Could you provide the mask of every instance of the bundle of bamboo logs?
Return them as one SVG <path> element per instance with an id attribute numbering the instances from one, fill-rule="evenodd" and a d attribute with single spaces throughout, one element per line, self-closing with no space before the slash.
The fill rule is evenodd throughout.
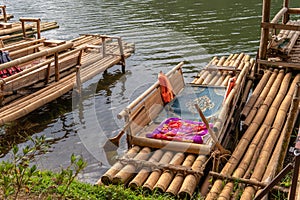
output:
<path id="1" fill-rule="evenodd" d="M 229 199 L 234 198 L 241 193 L 241 199 L 251 199 L 259 193 L 258 187 L 270 183 L 282 166 L 290 136 L 297 116 L 299 100 L 292 104 L 294 94 L 299 94 L 297 84 L 300 80 L 300 74 L 294 74 L 277 69 L 273 70 L 271 69 L 265 71 L 262 78 L 246 105 L 242 113 L 245 120 L 244 127 L 246 130 L 234 151 L 230 159 L 220 173 L 221 177 L 230 177 L 238 182 L 239 179 L 247 179 L 253 185 L 238 183 L 239 188 L 234 181 L 229 181 L 224 184 L 224 180 L 220 179 L 216 180 L 206 198 L 207 200 L 214 199 Z"/>
<path id="2" fill-rule="evenodd" d="M 117 162 L 104 174 L 98 182 L 106 185 L 111 184 L 124 184 L 133 189 L 140 187 L 147 192 L 154 192 L 152 191 L 165 192 L 174 196 L 178 196 L 181 198 L 191 198 L 200 180 L 203 175 L 203 171 L 206 165 L 207 156 L 203 155 L 187 154 L 160 149 L 152 150 L 148 147 L 142 148 L 138 146 L 134 146 Z"/>

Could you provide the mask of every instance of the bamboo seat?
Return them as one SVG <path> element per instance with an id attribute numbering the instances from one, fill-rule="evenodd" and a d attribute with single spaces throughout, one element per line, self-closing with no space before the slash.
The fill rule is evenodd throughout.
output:
<path id="1" fill-rule="evenodd" d="M 0 28 L 3 29 L 12 28 L 12 23 L 10 23 L 0 22 Z"/>

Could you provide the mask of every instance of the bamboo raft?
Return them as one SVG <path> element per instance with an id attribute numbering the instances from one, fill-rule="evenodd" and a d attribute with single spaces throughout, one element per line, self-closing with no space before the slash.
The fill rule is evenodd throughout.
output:
<path id="1" fill-rule="evenodd" d="M 40 37 L 40 32 L 41 32 L 53 29 L 59 28 L 59 25 L 55 22 L 43 22 L 38 18 L 20 18 L 20 22 L 5 23 L 1 24 L 3 25 L 2 27 L 0 22 L 0 40 L 4 43 L 6 44 L 12 41 L 25 37 L 31 36 L 35 34 L 38 34 L 38 39 L 42 37 Z"/>
<path id="2" fill-rule="evenodd" d="M 8 68 L 17 65 L 23 65 L 27 66 L 29 62 L 31 66 L 18 73 L 1 80 L 1 93 L 3 106 L 0 110 L 0 124 L 2 125 L 26 115 L 36 109 L 57 98 L 76 87 L 80 88 L 81 83 L 117 64 L 121 64 L 124 71 L 125 67 L 125 59 L 129 57 L 134 50 L 134 46 L 123 41 L 120 37 L 116 37 L 100 35 L 83 35 L 70 41 L 63 42 L 47 40 L 42 41 L 48 45 L 52 44 L 54 46 L 16 59 L 0 65 L 0 69 Z M 24 90 L 29 92 L 23 92 Z"/>
<path id="3" fill-rule="evenodd" d="M 155 119 L 163 109 L 164 105 L 160 93 L 159 83 L 157 82 L 123 110 L 117 117 L 124 118 L 129 125 L 125 125 L 127 132 L 127 140 L 129 147 L 129 151 L 121 158 L 99 179 L 98 184 L 124 184 L 132 189 L 141 188 L 146 191 L 151 192 L 155 191 L 164 192 L 180 198 L 191 198 L 199 183 L 200 179 L 204 177 L 204 170 L 208 167 L 207 163 L 210 162 L 211 156 L 215 152 L 214 141 L 210 138 L 205 144 L 199 144 L 146 138 L 145 134 L 154 130 L 157 125 Z M 242 53 L 219 58 L 215 57 L 198 75 L 192 82 L 191 85 L 196 88 L 202 86 L 215 88 L 216 87 L 227 88 L 230 84 L 230 79 L 235 79 L 235 83 L 229 92 L 227 97 L 224 101 L 223 107 L 216 117 L 214 128 L 218 142 L 226 138 L 225 131 L 232 128 L 233 108 L 239 107 L 240 98 L 242 95 L 246 86 L 246 76 L 254 66 L 254 60 L 249 56 Z M 179 96 L 185 85 L 181 68 L 184 63 L 180 63 L 167 74 L 175 94 Z"/>

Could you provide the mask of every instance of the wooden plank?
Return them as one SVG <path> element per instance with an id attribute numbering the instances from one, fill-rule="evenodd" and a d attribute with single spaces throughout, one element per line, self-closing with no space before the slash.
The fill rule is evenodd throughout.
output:
<path id="1" fill-rule="evenodd" d="M 289 8 L 287 13 L 292 14 L 300 14 L 300 8 Z"/>
<path id="2" fill-rule="evenodd" d="M 262 28 L 266 28 L 267 30 L 267 28 L 278 29 L 289 30 L 300 31 L 300 26 L 294 25 L 280 24 L 274 23 L 262 22 L 261 25 Z"/>
<path id="3" fill-rule="evenodd" d="M 293 68 L 299 70 L 300 70 L 300 64 L 296 63 L 285 62 L 279 61 L 270 61 L 259 59 L 258 58 L 257 63 L 267 65 L 275 66 L 284 67 Z"/>

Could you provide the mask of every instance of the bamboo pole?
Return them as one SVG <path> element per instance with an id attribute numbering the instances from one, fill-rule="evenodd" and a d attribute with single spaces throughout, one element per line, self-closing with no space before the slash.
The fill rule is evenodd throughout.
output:
<path id="1" fill-rule="evenodd" d="M 261 59 L 265 59 L 266 57 L 267 48 L 268 42 L 269 28 L 261 28 L 261 37 L 260 41 L 259 56 L 258 58 Z M 270 22 L 270 16 L 271 4 L 270 0 L 263 0 L 262 17 L 262 22 Z"/>
<path id="2" fill-rule="evenodd" d="M 280 137 L 276 145 L 275 149 L 272 153 L 272 157 L 268 163 L 266 170 L 262 179 L 262 182 L 266 183 L 270 183 L 276 175 L 277 172 L 281 170 L 281 165 L 282 161 L 285 156 L 293 129 L 294 126 L 297 118 L 300 98 L 299 100 L 300 94 L 300 90 L 299 83 L 300 82 L 296 83 L 293 99 L 288 117 L 285 124 L 283 131 L 280 135 Z M 258 190 L 257 195 L 259 192 Z"/>
<path id="3" fill-rule="evenodd" d="M 190 199 L 192 196 L 202 176 L 201 174 L 190 174 L 186 176 L 178 193 L 178 196 L 182 199 L 186 198 Z M 196 171 L 203 171 L 205 167 L 205 163 L 207 160 L 207 156 L 203 155 L 199 155 L 195 161 L 192 166 L 192 169 Z"/>
<path id="4" fill-rule="evenodd" d="M 114 184 L 123 184 L 127 182 L 130 178 L 136 171 L 137 167 L 136 166 L 132 164 L 127 164 L 129 165 L 124 166 L 124 168 L 123 168 L 113 177 L 112 182 Z M 151 150 L 149 147 L 145 147 L 133 158 L 136 160 L 146 160 L 150 155 Z"/>
<path id="5" fill-rule="evenodd" d="M 165 170 L 160 177 L 157 182 L 154 186 L 154 190 L 158 190 L 157 191 L 162 193 L 166 191 L 167 188 L 171 182 L 174 176 L 174 171 L 170 170 Z M 175 166 L 180 165 L 183 161 L 185 157 L 184 153 L 177 153 L 170 162 L 170 165 L 174 165 Z"/>
<path id="6" fill-rule="evenodd" d="M 252 65 L 251 69 L 250 74 L 249 76 L 246 84 L 244 93 L 243 93 L 241 101 L 243 106 L 244 106 L 246 102 L 249 95 L 251 89 L 253 85 L 255 73 L 255 65 L 254 60 L 252 64 L 251 62 L 251 67 Z"/>
<path id="7" fill-rule="evenodd" d="M 73 45 L 73 43 L 69 43 L 68 41 L 68 43 L 60 45 L 60 46 L 55 47 L 38 52 L 37 52 L 33 54 L 22 57 L 15 60 L 9 61 L 11 62 L 4 63 L 0 65 L 0 70 L 2 70 L 10 67 L 17 66 L 23 63 L 28 62 L 37 58 L 51 55 L 55 53 L 56 52 L 60 52 L 67 49 L 71 48 Z"/>
<path id="8" fill-rule="evenodd" d="M 148 176 L 151 172 L 151 169 L 147 167 L 145 167 L 140 170 L 140 171 L 129 184 L 129 187 L 133 189 L 137 189 L 137 188 L 142 186 L 142 185 L 146 180 Z M 164 152 L 160 149 L 155 151 L 149 160 L 149 162 L 158 163 L 162 156 Z"/>
<path id="9" fill-rule="evenodd" d="M 147 179 L 143 186 L 142 185 L 143 190 L 148 192 L 152 191 L 154 186 L 161 175 L 162 174 L 162 170 L 160 169 L 155 169 L 150 175 Z M 161 164 L 165 164 L 169 163 L 173 156 L 173 152 L 169 151 L 166 151 L 160 160 L 159 163 Z"/>
<path id="10" fill-rule="evenodd" d="M 259 95 L 256 101 L 252 107 L 251 111 L 248 114 L 243 124 L 243 128 L 244 128 L 248 127 L 251 123 L 257 112 L 259 108 L 262 104 L 270 91 L 272 91 L 271 89 L 276 78 L 278 74 L 278 70 L 276 68 L 272 74 L 262 91 Z"/>
<path id="11" fill-rule="evenodd" d="M 171 141 L 155 139 L 148 138 L 136 136 L 132 136 L 132 144 L 143 146 L 150 146 L 148 147 L 163 149 L 161 148 L 168 150 L 177 151 L 179 150 L 183 152 L 197 154 L 201 154 L 208 155 L 210 152 L 212 147 L 210 145 L 200 144 L 191 143 L 185 142 Z"/>
<path id="12" fill-rule="evenodd" d="M 184 180 L 184 174 L 180 172 L 178 172 L 170 184 L 167 190 L 166 189 L 166 193 L 170 194 L 174 196 L 176 196 L 177 195 L 180 188 Z M 194 162 L 196 158 L 195 155 L 191 154 L 189 154 L 186 158 L 182 165 L 182 166 L 187 167 L 191 167 Z"/>
<path id="13" fill-rule="evenodd" d="M 281 104 L 274 121 L 273 126 L 262 150 L 257 163 L 252 174 L 251 179 L 254 180 L 260 181 L 262 177 L 265 172 L 265 167 L 267 164 L 275 144 L 274 141 L 276 141 L 280 132 L 285 121 L 288 110 L 290 106 L 293 94 L 295 90 L 296 83 L 300 81 L 300 74 L 298 74 L 294 79 L 292 84 L 287 94 Z M 247 187 L 246 187 L 243 193 L 241 198 L 246 199 L 251 199 L 255 195 L 256 189 L 250 186 L 249 186 Z M 285 84 L 289 85 L 289 81 L 288 83 L 283 83 L 285 86 Z"/>
<path id="14" fill-rule="evenodd" d="M 241 118 L 244 119 L 246 118 L 251 110 L 257 99 L 261 93 L 261 92 L 267 83 L 270 78 L 272 71 L 271 70 L 267 70 L 264 74 L 263 76 L 256 87 L 251 96 L 244 107 L 241 113 Z"/>
<path id="15" fill-rule="evenodd" d="M 120 162 L 118 161 L 100 178 L 102 183 L 106 185 L 112 183 L 112 179 L 114 176 L 116 174 L 122 169 L 124 165 Z M 122 157 L 127 158 L 131 158 L 135 157 L 140 150 L 141 148 L 139 146 L 135 146 L 128 150 L 128 152 Z"/>

